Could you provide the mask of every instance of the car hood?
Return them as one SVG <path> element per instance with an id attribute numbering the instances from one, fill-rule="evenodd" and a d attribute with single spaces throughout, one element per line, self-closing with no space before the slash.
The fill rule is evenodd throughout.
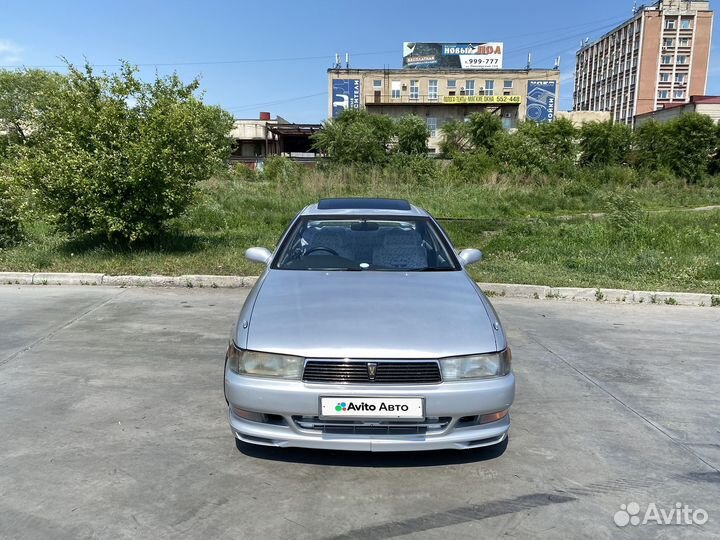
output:
<path id="1" fill-rule="evenodd" d="M 249 322 L 246 345 L 247 349 L 316 358 L 435 358 L 497 351 L 494 328 L 487 310 L 475 286 L 465 272 L 344 272 L 269 270 L 261 284 Z"/>

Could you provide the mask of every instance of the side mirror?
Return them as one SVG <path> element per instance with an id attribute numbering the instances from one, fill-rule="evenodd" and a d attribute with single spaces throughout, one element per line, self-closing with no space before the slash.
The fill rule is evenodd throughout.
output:
<path id="1" fill-rule="evenodd" d="M 482 252 L 477 249 L 465 249 L 460 252 L 458 256 L 462 264 L 466 266 L 479 262 L 482 258 Z"/>
<path id="2" fill-rule="evenodd" d="M 263 264 L 267 264 L 273 254 L 267 249 L 263 247 L 254 247 L 246 250 L 245 255 L 246 259 L 252 262 Z"/>

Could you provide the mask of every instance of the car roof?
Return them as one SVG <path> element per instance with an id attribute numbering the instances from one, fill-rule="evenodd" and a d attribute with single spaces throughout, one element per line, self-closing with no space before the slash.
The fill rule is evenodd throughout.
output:
<path id="1" fill-rule="evenodd" d="M 428 213 L 405 200 L 401 199 L 366 198 L 336 198 L 334 199 L 322 199 L 318 202 L 308 206 L 302 211 L 300 215 L 327 216 L 340 215 L 344 216 L 363 215 L 373 215 L 407 217 L 413 216 L 420 217 L 427 217 Z"/>

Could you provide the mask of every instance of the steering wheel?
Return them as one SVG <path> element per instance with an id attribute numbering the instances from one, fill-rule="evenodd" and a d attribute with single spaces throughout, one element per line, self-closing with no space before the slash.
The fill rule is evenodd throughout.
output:
<path id="1" fill-rule="evenodd" d="M 330 248 L 322 246 L 317 246 L 310 249 L 305 252 L 305 255 L 309 255 L 315 252 L 320 251 L 324 251 L 339 257 L 339 254 L 334 250 Z"/>

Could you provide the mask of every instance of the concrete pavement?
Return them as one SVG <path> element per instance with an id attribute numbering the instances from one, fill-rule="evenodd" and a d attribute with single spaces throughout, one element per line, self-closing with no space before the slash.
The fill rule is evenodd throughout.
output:
<path id="1" fill-rule="evenodd" d="M 717 538 L 720 534 L 720 309 L 673 306 L 552 302 L 503 298 L 492 299 L 510 334 L 518 383 L 509 448 L 501 457 L 489 452 L 378 455 L 260 449 L 238 452 L 227 425 L 222 390 L 223 354 L 229 328 L 248 290 L 218 289 L 0 286 L 0 538 L 265 538 L 388 538 L 406 535 L 413 538 Z M 630 502 L 638 502 L 642 515 L 651 502 L 667 512 L 679 503 L 707 511 L 710 520 L 703 525 L 614 525 L 613 515 Z"/>

